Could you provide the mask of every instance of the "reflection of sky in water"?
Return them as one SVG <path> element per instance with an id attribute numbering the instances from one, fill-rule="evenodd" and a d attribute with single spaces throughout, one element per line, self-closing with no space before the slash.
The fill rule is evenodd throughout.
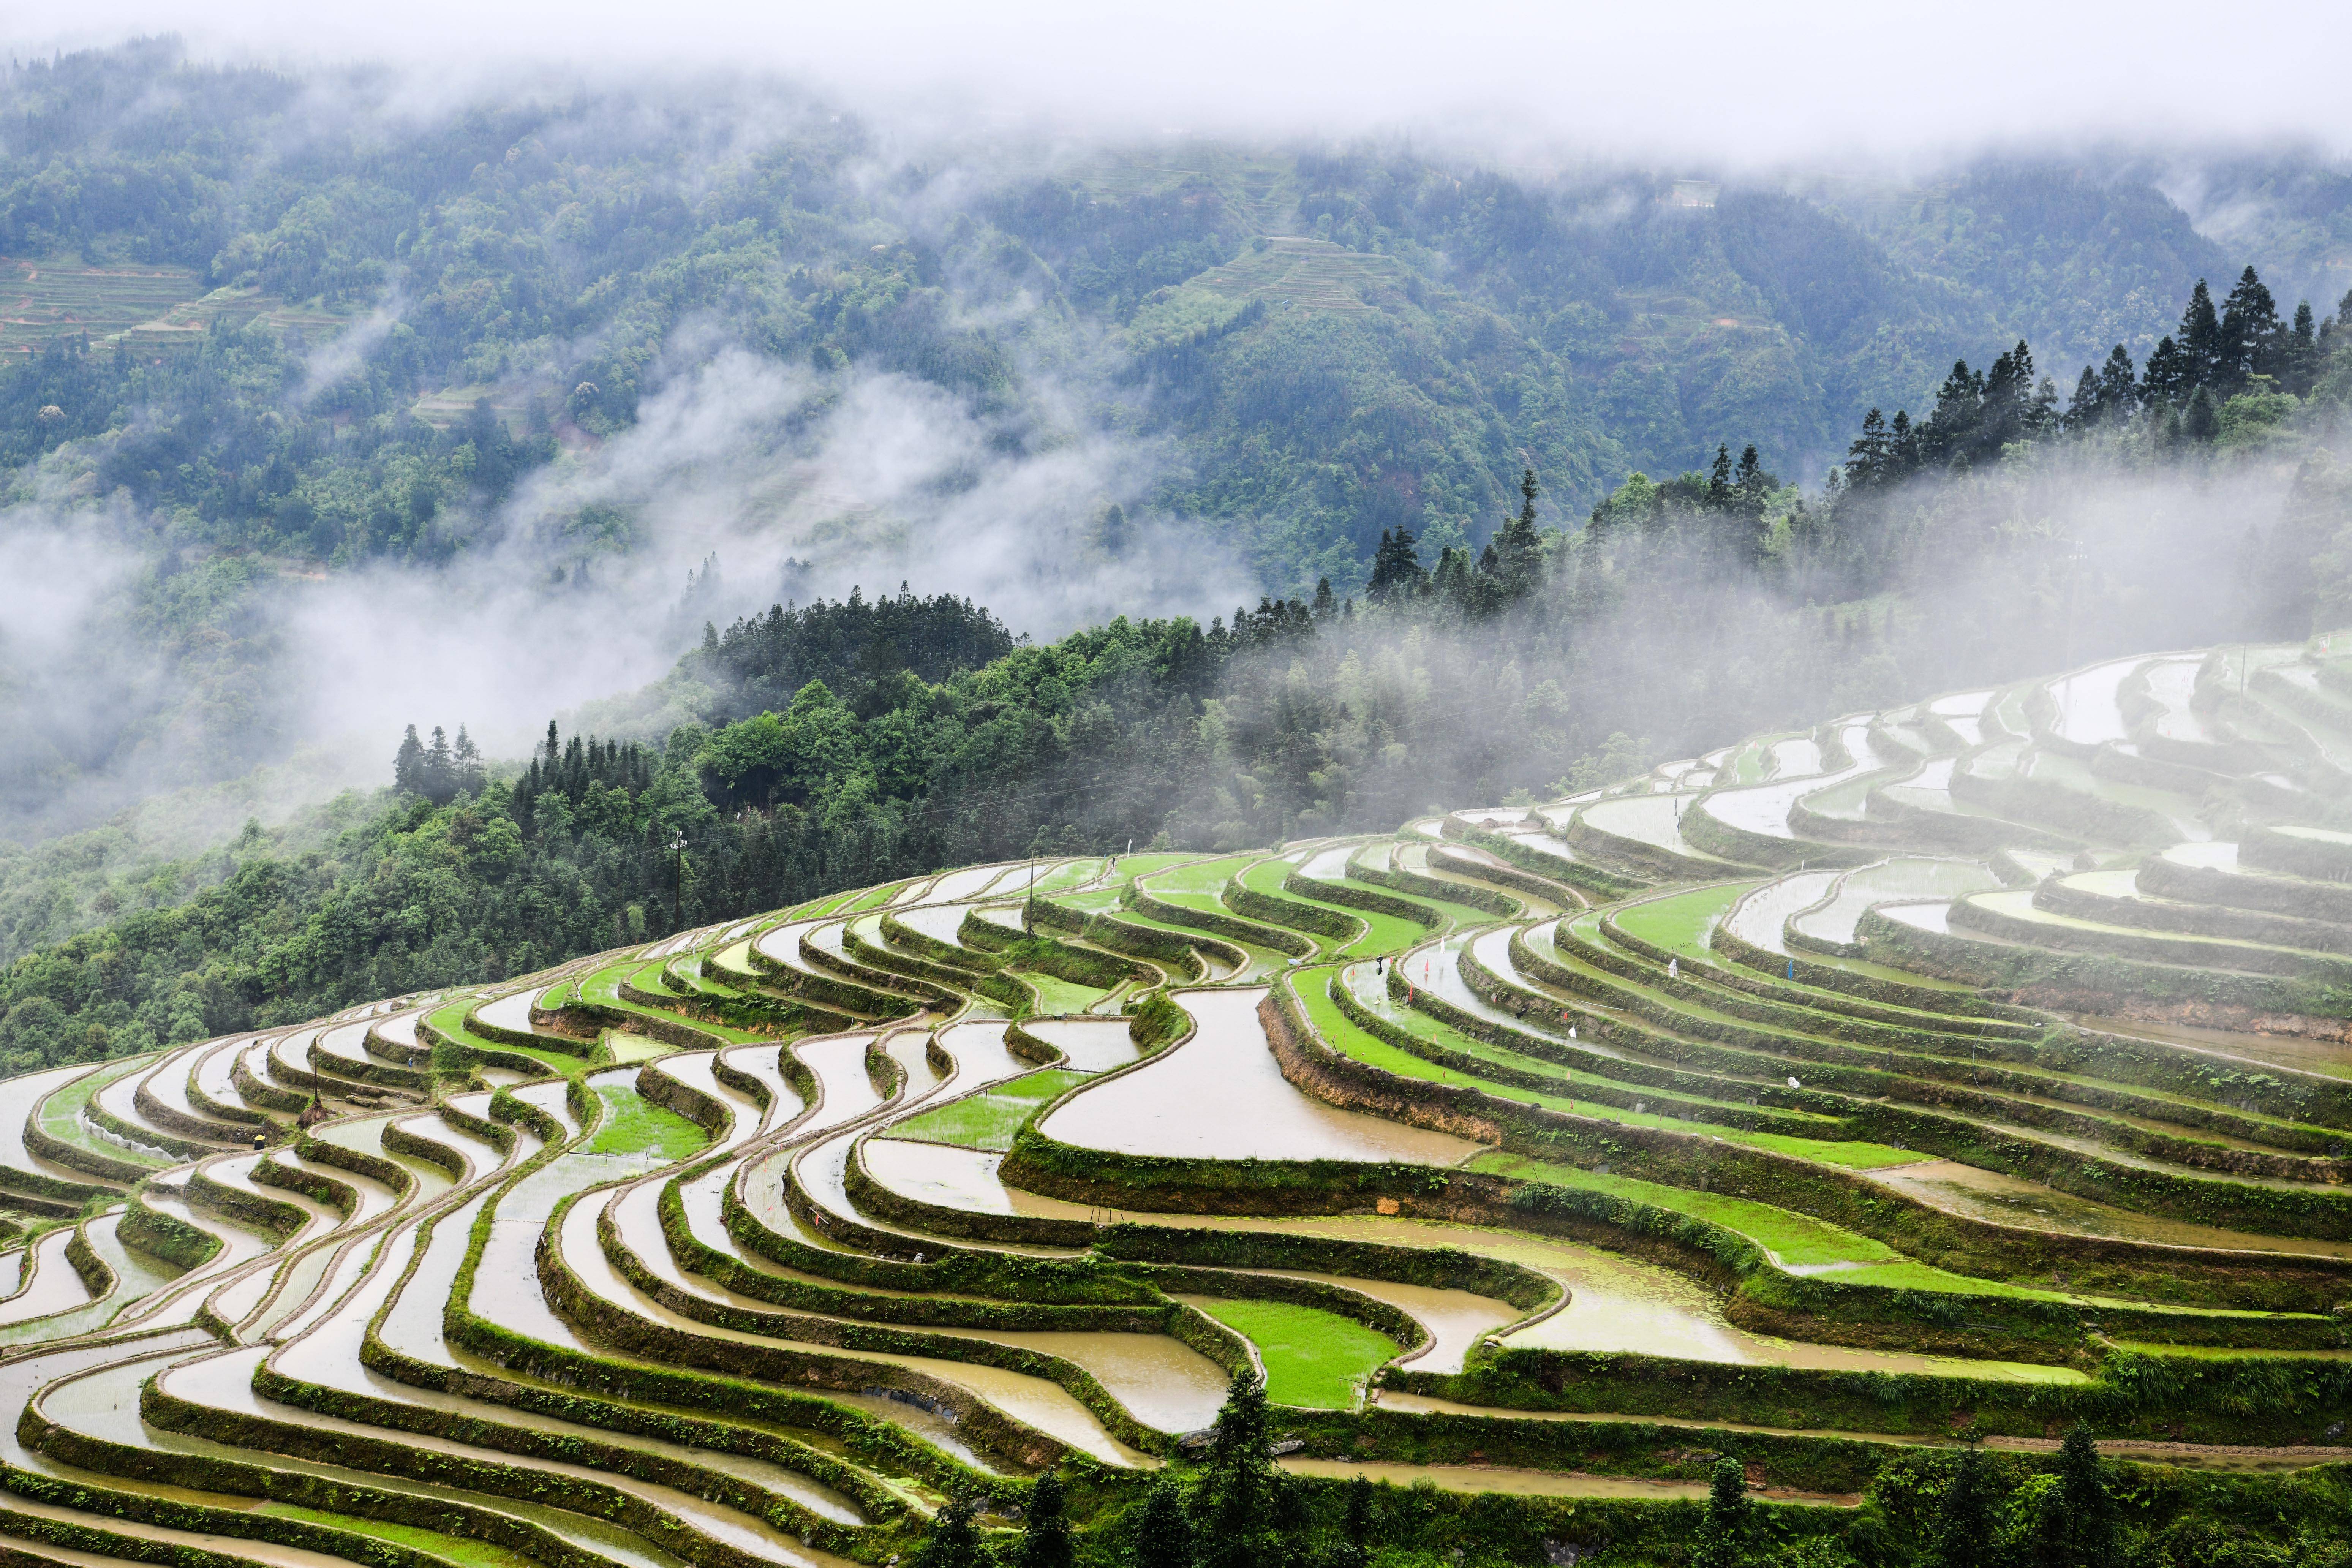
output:
<path id="1" fill-rule="evenodd" d="M 1132 1072 L 1094 1084 L 1051 1113 L 1040 1126 L 1048 1135 L 1076 1145 L 1142 1154 L 1198 1157 L 1455 1163 L 1480 1147 L 1465 1141 L 1339 1110 L 1311 1099 L 1283 1079 L 1255 1012 L 1263 991 L 1182 993 L 1178 999 L 1199 1021 L 1194 1037 Z"/>

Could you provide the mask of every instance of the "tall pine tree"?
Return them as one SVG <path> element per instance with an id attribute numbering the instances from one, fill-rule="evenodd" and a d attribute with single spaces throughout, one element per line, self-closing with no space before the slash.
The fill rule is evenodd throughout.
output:
<path id="1" fill-rule="evenodd" d="M 1297 1510 L 1286 1481 L 1270 1456 L 1265 1394 L 1262 1384 L 1246 1370 L 1236 1373 L 1216 1422 L 1213 1454 L 1201 1486 L 1198 1538 L 1200 1568 L 1286 1568 L 1293 1555 L 1290 1535 Z"/>
<path id="2" fill-rule="evenodd" d="M 1130 1568 L 1195 1568 L 1193 1531 L 1186 1512 L 1181 1490 L 1174 1477 L 1164 1472 L 1157 1479 L 1134 1518 L 1128 1558 Z"/>
<path id="3" fill-rule="evenodd" d="M 1414 549 L 1415 536 L 1401 525 L 1392 532 L 1384 530 L 1375 554 L 1373 570 L 1364 594 L 1368 600 L 1381 604 L 1392 598 L 1415 596 L 1428 581 Z"/>
<path id="4" fill-rule="evenodd" d="M 2225 300 L 2221 314 L 2221 364 L 2216 385 L 2222 397 L 2242 388 L 2252 376 L 2267 375 L 2276 379 L 2283 367 L 2285 330 L 2278 315 L 2273 297 L 2251 264 Z"/>
<path id="5" fill-rule="evenodd" d="M 2032 1559 L 2035 1568 L 2114 1568 L 2118 1560 L 2118 1509 L 2089 1429 L 2079 1424 L 2063 1438 L 2058 1458 L 2054 1485 L 2042 1494 L 2033 1526 Z"/>
<path id="6" fill-rule="evenodd" d="M 415 725 L 409 724 L 395 753 L 394 787 L 398 793 L 422 795 L 425 793 L 424 772 L 425 750 Z"/>
<path id="7" fill-rule="evenodd" d="M 2140 400 L 2132 359 L 2123 344 L 2114 345 L 2099 374 L 2099 405 L 2101 420 L 2118 424 L 2137 407 Z"/>
<path id="8" fill-rule="evenodd" d="M 1978 1568 L 1991 1559 L 1995 1522 L 1993 1489 L 1981 1449 L 1971 1447 L 1959 1450 L 1946 1473 L 1931 1526 L 1929 1568 Z"/>
<path id="9" fill-rule="evenodd" d="M 1689 1561 L 1693 1568 L 1734 1568 L 1743 1552 L 1752 1508 L 1747 1497 L 1744 1469 L 1737 1458 L 1722 1455 L 1714 1463 L 1708 1501 Z"/>
<path id="10" fill-rule="evenodd" d="M 2177 333 L 2187 378 L 2185 390 L 2216 384 L 2224 374 L 2229 354 L 2221 321 L 2206 281 L 2200 278 L 2195 286 Z"/>
<path id="11" fill-rule="evenodd" d="M 1333 1558 L 1336 1568 L 1369 1568 L 1371 1557 L 1371 1513 L 1374 1498 L 1372 1482 L 1360 1473 L 1349 1479 L 1345 1493 L 1340 1544 Z"/>
<path id="12" fill-rule="evenodd" d="M 2152 409 L 2174 407 L 2186 399 L 2197 382 L 2189 355 L 2172 335 L 2161 338 L 2146 363 L 2140 390 L 2142 403 Z"/>
<path id="13" fill-rule="evenodd" d="M 454 759 L 450 743 L 442 727 L 436 725 L 432 731 L 432 739 L 425 752 L 421 766 L 422 791 L 436 805 L 446 804 L 457 793 Z"/>
<path id="14" fill-rule="evenodd" d="M 969 1495 L 951 1498 L 935 1515 L 930 1531 L 910 1558 L 911 1568 L 994 1568 L 981 1539 L 974 1521 L 975 1502 Z"/>
<path id="15" fill-rule="evenodd" d="M 1057 1473 L 1049 1470 L 1038 1477 L 1034 1486 L 1022 1537 L 1011 1558 L 1010 1568 L 1075 1568 L 1075 1549 L 1067 1513 L 1066 1487 Z"/>
<path id="16" fill-rule="evenodd" d="M 1733 462 L 1726 444 L 1720 444 L 1711 465 L 1703 504 L 1710 510 L 1726 511 L 1732 508 L 1736 496 Z"/>
<path id="17" fill-rule="evenodd" d="M 1542 543 L 1537 522 L 1536 501 L 1540 490 L 1532 468 L 1524 468 L 1521 483 L 1522 504 L 1516 515 L 1507 520 L 1479 561 L 1483 607 L 1490 610 L 1507 606 L 1522 599 L 1538 585 L 1541 574 Z"/>

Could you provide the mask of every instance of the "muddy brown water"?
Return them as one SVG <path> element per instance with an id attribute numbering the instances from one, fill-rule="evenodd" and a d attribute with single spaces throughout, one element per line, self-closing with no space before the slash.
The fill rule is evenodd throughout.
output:
<path id="1" fill-rule="evenodd" d="M 1088 1409 L 1059 1385 L 1043 1378 L 941 1358 L 876 1352 L 849 1352 L 835 1347 L 805 1343 L 704 1323 L 678 1313 L 645 1296 L 614 1269 L 596 1241 L 594 1205 L 574 1205 L 555 1239 L 563 1259 L 588 1291 L 628 1314 L 708 1340 L 766 1345 L 906 1367 L 961 1386 L 1004 1413 L 1108 1464 L 1147 1468 L 1156 1462 L 1110 1436 Z"/>
<path id="2" fill-rule="evenodd" d="M 347 1558 L 256 1540 L 236 1539 L 126 1520 L 110 1519 L 102 1522 L 104 1531 L 167 1554 L 196 1552 L 211 1557 L 224 1552 L 272 1568 L 351 1568 Z M 0 1407 L 19 1410 L 37 1388 L 56 1379 L 123 1356 L 121 1345 L 100 1345 L 21 1358 L 0 1367 Z M 16 1440 L 15 1422 L 0 1423 L 0 1461 L 40 1475 L 112 1489 L 123 1483 L 62 1465 L 27 1449 Z M 16 1512 L 83 1531 L 94 1523 L 89 1514 L 19 1495 L 9 1498 L 8 1508 Z M 251 1507 L 250 1500 L 232 1500 L 155 1482 L 140 1482 L 137 1490 L 158 1499 Z M 42 1555 L 98 1568 L 115 1568 L 123 1559 L 44 1544 Z M 147 1347 L 160 1352 L 173 1345 L 190 1351 L 214 1343 L 202 1331 L 189 1330 L 175 1337 L 147 1342 Z"/>
<path id="3" fill-rule="evenodd" d="M 1419 1247 L 1447 1247 L 1523 1265 L 1559 1281 L 1569 1296 L 1564 1308 L 1502 1338 L 1507 1345 L 1601 1352 L 1640 1353 L 1721 1363 L 1964 1375 L 2037 1383 L 2082 1383 L 2083 1375 L 2063 1368 L 1822 1345 L 1752 1334 L 1728 1323 L 1703 1287 L 1670 1270 L 1571 1242 L 1522 1233 L 1433 1221 L 1365 1215 L 1289 1217 L 1223 1216 L 1125 1210 L 1091 1211 L 1097 1220 L 1203 1229 L 1258 1230 Z"/>
<path id="4" fill-rule="evenodd" d="M 2191 1247 L 2352 1258 L 2352 1241 L 2335 1241 L 2253 1234 L 2144 1215 L 2059 1192 L 2027 1180 L 1949 1161 L 1935 1160 L 1859 1173 L 1948 1211 L 2004 1225 Z"/>
<path id="5" fill-rule="evenodd" d="M 1139 1054 L 1126 1020 L 1041 1019 L 1024 1022 L 1024 1028 L 1063 1052 L 1071 1069 L 1092 1073 L 1108 1071 L 1137 1060 Z"/>
<path id="6" fill-rule="evenodd" d="M 1343 1479 L 1360 1476 L 1402 1488 L 1424 1479 L 1442 1490 L 1460 1492 L 1499 1492 L 1528 1496 L 1660 1500 L 1706 1499 L 1710 1489 L 1707 1482 L 1663 1480 L 1479 1465 L 1427 1465 L 1298 1458 L 1294 1456 L 1277 1461 L 1287 1472 L 1321 1479 Z M 1757 1495 L 1774 1500 L 1858 1506 L 1859 1497 L 1836 1497 L 1763 1488 Z"/>
<path id="7" fill-rule="evenodd" d="M 240 1415 L 270 1415 L 320 1426 L 364 1430 L 352 1424 L 263 1402 L 250 1390 L 251 1369 L 265 1350 L 254 1347 L 171 1366 L 168 1357 L 97 1371 L 53 1387 L 41 1400 L 43 1410 L 66 1428 L 112 1441 L 172 1453 L 216 1457 L 264 1465 L 270 1469 L 364 1486 L 405 1496 L 448 1502 L 457 1501 L 529 1521 L 579 1549 L 594 1552 L 621 1568 L 672 1568 L 679 1561 L 625 1530 L 590 1517 L 544 1505 L 467 1492 L 455 1488 L 239 1447 L 200 1436 L 146 1428 L 139 1418 L 139 1380 L 152 1373 L 173 1392 L 200 1405 Z M 438 1446 L 404 1434 L 401 1439 L 422 1449 Z"/>

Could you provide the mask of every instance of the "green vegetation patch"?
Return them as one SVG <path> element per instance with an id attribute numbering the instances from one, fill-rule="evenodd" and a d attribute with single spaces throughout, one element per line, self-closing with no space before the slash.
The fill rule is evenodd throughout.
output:
<path id="1" fill-rule="evenodd" d="M 1017 978 L 1037 993 L 1039 1012 L 1049 1015 L 1084 1013 L 1105 998 L 1109 993 L 1104 990 L 1070 982 L 1037 972 L 1024 970 L 1017 972 Z"/>
<path id="2" fill-rule="evenodd" d="M 1245 854 L 1181 864 L 1151 877 L 1145 890 L 1153 896 L 1164 898 L 1170 895 L 1205 894 L 1213 899 L 1232 878 L 1243 871 L 1255 857 Z M 1280 872 L 1276 871 L 1277 891 Z"/>
<path id="3" fill-rule="evenodd" d="M 1685 955 L 1712 959 L 1712 951 L 1706 946 L 1706 937 L 1738 898 L 1760 884 L 1746 883 L 1703 889 L 1625 907 L 1614 911 L 1615 923 L 1630 937 Z"/>
<path id="4" fill-rule="evenodd" d="M 1307 1408 L 1349 1409 L 1356 1405 L 1360 1387 L 1375 1370 L 1398 1354 L 1399 1346 L 1386 1335 L 1339 1314 L 1297 1304 L 1267 1300 L 1207 1300 L 1194 1303 L 1214 1319 L 1251 1341 L 1265 1365 L 1267 1397 L 1272 1403 Z"/>
<path id="5" fill-rule="evenodd" d="M 1310 906 L 1363 922 L 1366 928 L 1361 935 L 1332 950 L 1338 956 L 1357 957 L 1401 951 L 1428 937 L 1427 928 L 1403 918 L 1303 896 L 1285 889 L 1285 879 L 1298 868 L 1286 860 L 1268 860 L 1250 868 L 1240 877 L 1244 886 L 1254 891 Z"/>
<path id="6" fill-rule="evenodd" d="M 892 1137 L 997 1152 L 1008 1151 L 1022 1124 L 1039 1108 L 1091 1075 L 1066 1068 L 1042 1068 L 988 1089 L 943 1105 L 891 1128 Z"/>
<path id="7" fill-rule="evenodd" d="M 493 1544 L 391 1521 L 339 1514 L 291 1503 L 271 1501 L 261 1504 L 256 1512 L 328 1527 L 437 1557 L 464 1568 L 533 1568 L 533 1560 Z"/>
<path id="8" fill-rule="evenodd" d="M 595 1089 L 604 1102 L 604 1115 L 584 1152 L 594 1154 L 632 1154 L 652 1152 L 666 1160 L 687 1159 L 703 1147 L 707 1135 L 695 1123 L 624 1087 L 596 1083 Z"/>
<path id="9" fill-rule="evenodd" d="M 1714 1222 L 1744 1235 L 1770 1250 L 1784 1266 L 1801 1268 L 1837 1264 L 1875 1264 L 1906 1261 L 1899 1253 L 1879 1241 L 1774 1205 L 1725 1194 L 1697 1192 L 1634 1178 L 1601 1173 L 1495 1150 L 1472 1158 L 1465 1169 L 1576 1190 L 1603 1193 Z"/>

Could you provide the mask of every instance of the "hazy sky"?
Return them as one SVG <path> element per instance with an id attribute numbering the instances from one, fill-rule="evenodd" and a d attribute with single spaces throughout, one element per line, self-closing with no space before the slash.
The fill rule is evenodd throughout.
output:
<path id="1" fill-rule="evenodd" d="M 1202 0 L 1150 8 L 1076 0 L 899 0 L 894 4 L 740 0 L 405 0 L 398 5 L 324 5 L 303 0 L 82 0 L 64 32 L 21 11 L 0 37 L 26 53 L 173 30 L 200 48 L 295 61 L 366 55 L 430 62 L 442 81 L 524 60 L 642 71 L 698 66 L 792 73 L 882 109 L 1144 132 L 1434 131 L 1542 158 L 1581 150 L 1668 153 L 1729 163 L 1833 155 L 1886 161 L 2047 136 L 2312 138 L 2338 152 L 2352 149 L 2352 94 L 2343 89 L 2341 4 L 2206 4 L 1980 0 L 1974 4 L 1507 4 L 1493 0 Z"/>

